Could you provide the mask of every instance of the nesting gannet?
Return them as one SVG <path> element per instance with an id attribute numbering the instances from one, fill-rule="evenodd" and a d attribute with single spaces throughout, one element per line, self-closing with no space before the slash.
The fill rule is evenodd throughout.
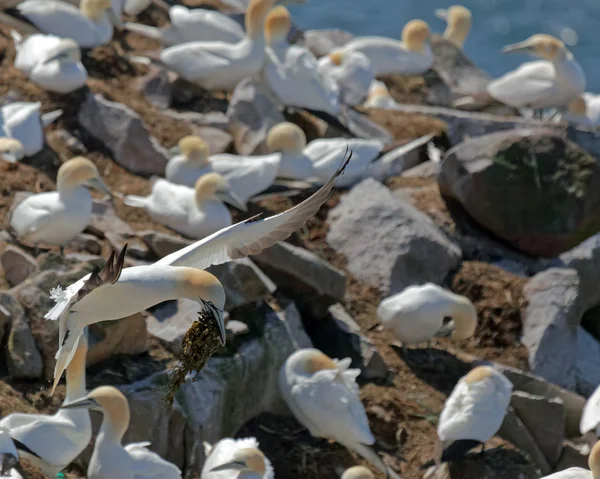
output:
<path id="1" fill-rule="evenodd" d="M 0 428 L 5 428 L 16 444 L 19 458 L 25 459 L 40 469 L 49 477 L 56 477 L 58 473 L 69 465 L 88 445 L 92 436 L 92 426 L 88 410 L 66 409 L 60 409 L 55 415 L 28 414 L 14 413 L 3 418 L 0 422 Z M 84 335 L 67 370 L 67 380 L 65 404 L 78 400 L 86 396 L 86 376 L 85 372 L 88 347 L 86 335 Z"/>
<path id="2" fill-rule="evenodd" d="M 309 430 L 312 436 L 334 440 L 361 455 L 390 477 L 399 478 L 397 474 L 386 466 L 372 447 L 375 443 L 375 439 L 370 429 L 364 407 L 360 400 L 358 386 L 355 380 L 360 373 L 359 369 L 349 369 L 351 359 L 333 360 L 317 349 L 301 349 L 291 354 L 281 369 L 279 377 L 279 388 L 286 403 L 298 421 Z"/>
<path id="3" fill-rule="evenodd" d="M 104 418 L 95 442 L 94 450 L 88 468 L 87 475 L 88 479 L 140 479 L 144 478 L 165 479 L 181 479 L 181 472 L 177 466 L 164 460 L 157 454 L 147 449 L 148 442 L 130 444 L 124 447 L 121 443 L 123 436 L 129 427 L 130 419 L 130 411 L 127 399 L 120 391 L 111 386 L 103 386 L 95 389 L 82 398 L 72 401 L 62 406 L 66 411 L 79 409 L 103 412 Z"/>
<path id="4" fill-rule="evenodd" d="M 349 468 L 342 474 L 341 479 L 375 479 L 375 477 L 370 470 L 363 466 L 356 466 Z"/>
<path id="5" fill-rule="evenodd" d="M 42 32 L 60 37 L 73 39 L 83 48 L 91 48 L 109 43 L 113 35 L 113 26 L 121 23 L 112 11 L 111 0 L 81 0 L 79 9 L 69 3 L 58 0 L 50 2 L 46 0 L 25 0 L 16 7 L 23 16 Z"/>
<path id="6" fill-rule="evenodd" d="M 285 7 L 279 6 L 271 11 L 266 20 L 265 28 L 267 41 L 266 59 L 262 74 L 262 79 L 264 83 L 280 104 L 289 107 L 295 107 L 324 112 L 335 117 L 340 113 L 339 94 L 339 89 L 331 77 L 321 75 L 318 70 L 318 61 L 307 47 L 287 44 L 287 39 L 291 26 L 290 14 Z"/>
<path id="7" fill-rule="evenodd" d="M 437 9 L 435 12 L 436 16 L 446 21 L 447 23 L 447 27 L 443 35 L 443 37 L 459 48 L 463 48 L 465 42 L 471 29 L 472 23 L 472 15 L 469 9 L 463 6 L 455 5 L 445 9 Z"/>
<path id="8" fill-rule="evenodd" d="M 177 45 L 189 42 L 219 41 L 229 43 L 236 43 L 242 40 L 245 34 L 241 25 L 230 17 L 222 13 L 201 8 L 192 9 L 176 4 L 169 9 L 170 27 L 158 28 L 136 23 L 125 23 L 124 27 L 129 30 L 160 41 L 168 46 Z"/>
<path id="9" fill-rule="evenodd" d="M 150 195 L 146 197 L 128 195 L 123 199 L 126 205 L 139 208 L 144 208 L 154 220 L 188 237 L 196 239 L 204 238 L 232 224 L 232 218 L 228 209 L 222 202 L 226 202 L 239 209 L 246 210 L 245 205 L 231 192 L 227 180 L 217 173 L 212 172 L 202 176 L 197 180 L 194 188 L 175 184 L 163 179 L 158 179 L 154 181 Z"/>
<path id="10" fill-rule="evenodd" d="M 163 64 L 186 80 L 199 85 L 209 90 L 233 90 L 242 79 L 255 76 L 259 73 L 263 65 L 265 58 L 264 22 L 270 10 L 276 6 L 286 3 L 300 3 L 304 0 L 252 0 L 248 8 L 245 19 L 246 29 L 246 35 L 242 40 L 234 44 L 223 42 L 189 42 L 164 49 L 160 57 Z"/>
<path id="11" fill-rule="evenodd" d="M 62 114 L 62 110 L 58 110 L 44 114 L 40 114 L 41 102 L 32 103 L 26 102 L 15 102 L 6 105 L 0 108 L 0 136 L 10 137 L 19 140 L 23 146 L 25 155 L 28 156 L 33 156 L 43 149 L 45 140 L 43 128 L 55 121 Z"/>
<path id="12" fill-rule="evenodd" d="M 85 229 L 89 222 L 92 212 L 92 198 L 86 186 L 92 187 L 110 196 L 110 191 L 102 181 L 97 168 L 88 158 L 78 157 L 65 162 L 59 169 L 57 179 L 57 191 L 37 194 L 29 196 L 13 209 L 10 218 L 10 226 L 15 232 L 19 239 L 36 243 L 41 243 L 64 246 Z"/>
<path id="13" fill-rule="evenodd" d="M 283 122 L 271 128 L 267 136 L 267 146 L 269 150 L 280 154 L 277 176 L 283 178 L 303 180 L 313 178 L 315 174 L 311 159 L 305 155 L 303 150 L 306 146 L 306 138 L 305 134 L 301 128 L 294 124 L 289 122 Z"/>
<path id="14" fill-rule="evenodd" d="M 600 479 L 600 442 L 597 442 L 593 447 L 588 458 L 588 465 L 590 470 L 582 469 L 584 468 L 574 467 L 563 470 L 542 478 L 540 479 Z"/>
<path id="15" fill-rule="evenodd" d="M 443 326 L 444 318 L 449 317 L 454 321 L 455 329 L 452 334 L 452 340 L 459 341 L 472 337 L 477 326 L 477 313 L 473 304 L 468 298 L 453 293 L 431 283 L 419 286 L 411 286 L 398 293 L 383 300 L 378 307 L 377 316 L 384 329 L 393 331 L 396 337 L 401 341 L 403 346 L 416 344 L 433 339 Z"/>
<path id="16" fill-rule="evenodd" d="M 221 440 L 213 446 L 204 443 L 206 459 L 201 474 L 201 479 L 275 479 L 273 468 L 270 462 L 259 449 L 259 444 L 255 438 L 233 439 L 226 438 Z"/>
<path id="17" fill-rule="evenodd" d="M 424 73 L 432 66 L 434 58 L 429 42 L 430 32 L 427 23 L 421 20 L 412 20 L 406 24 L 402 32 L 402 42 L 386 37 L 368 36 L 356 38 L 341 48 L 345 51 L 357 51 L 366 55 L 372 63 L 376 76 L 392 74 L 409 75 L 419 75 Z"/>
<path id="18" fill-rule="evenodd" d="M 374 80 L 370 86 L 368 96 L 363 106 L 366 108 L 372 108 L 389 109 L 393 110 L 398 109 L 399 105 L 392 97 L 386 85 L 382 81 Z"/>
<path id="19" fill-rule="evenodd" d="M 578 97 L 569 103 L 567 111 L 564 116 L 567 121 L 575 123 L 579 123 L 588 126 L 596 126 L 600 125 L 600 95 L 596 95 L 591 93 L 584 93 L 583 95 Z"/>
<path id="20" fill-rule="evenodd" d="M 24 39 L 15 31 L 11 32 L 15 41 L 16 55 L 14 66 L 28 75 L 30 79 L 44 90 L 64 94 L 74 91 L 85 85 L 88 76 L 87 71 L 81 62 L 81 51 L 79 45 L 72 39 L 62 39 L 53 35 L 35 34 Z"/>
<path id="21" fill-rule="evenodd" d="M 353 106 L 360 105 L 368 95 L 370 86 L 375 78 L 373 66 L 367 56 L 360 52 L 337 50 L 318 60 L 318 70 L 322 77 L 329 77 L 335 82 L 339 90 L 340 100 L 343 104 Z"/>
<path id="22" fill-rule="evenodd" d="M 488 97 L 480 95 L 474 95 L 461 98 L 455 102 L 455 106 L 464 107 L 471 107 L 480 103 L 488 103 L 492 100 L 516 108 L 531 108 L 538 111 L 547 108 L 566 109 L 571 101 L 583 93 L 586 84 L 585 73 L 570 51 L 566 47 L 563 42 L 549 35 L 537 34 L 523 42 L 507 46 L 502 50 L 506 53 L 529 53 L 538 57 L 543 60 L 524 63 L 518 68 L 491 82 L 487 88 Z"/>
<path id="23" fill-rule="evenodd" d="M 504 419 L 510 401 L 513 385 L 500 371 L 488 366 L 479 366 L 470 371 L 467 375 L 460 379 L 453 391 L 446 401 L 438 421 L 437 438 L 434 453 L 434 462 L 437 466 L 441 463 L 458 459 L 474 447 L 487 441 L 498 431 Z"/>
<path id="24" fill-rule="evenodd" d="M 222 341 L 225 341 L 224 317 L 225 291 L 216 277 L 202 270 L 214 264 L 220 264 L 260 252 L 277 242 L 287 238 L 317 212 L 330 195 L 338 176 L 342 174 L 351 156 L 341 161 L 340 167 L 330 181 L 302 203 L 280 214 L 264 219 L 254 217 L 224 229 L 168 256 L 151 265 L 126 268 L 122 270 L 125 253 L 125 248 L 119 255 L 118 260 L 112 255 L 103 271 L 86 276 L 65 289 L 58 287 L 52 290 L 51 297 L 58 303 L 46 314 L 45 319 L 59 321 L 59 349 L 55 368 L 54 388 L 70 361 L 84 327 L 102 321 L 121 319 L 168 300 L 184 298 L 193 299 L 199 302 L 203 310 L 212 314 L 220 329 Z"/>
<path id="25" fill-rule="evenodd" d="M 20 160 L 25 156 L 25 152 L 22 143 L 18 140 L 11 138 L 4 137 L 0 137 L 0 158 L 11 163 L 14 163 Z"/>
<path id="26" fill-rule="evenodd" d="M 200 138 L 195 136 L 188 136 L 179 141 L 179 150 L 181 154 L 172 158 L 167 165 L 165 176 L 169 181 L 188 186 L 193 186 L 199 177 L 213 171 L 219 173 L 227 180 L 231 192 L 241 204 L 245 204 L 249 199 L 270 187 L 276 179 L 279 167 L 280 158 L 278 154 L 259 156 L 242 156 L 230 154 L 219 154 L 210 156 L 209 146 Z"/>

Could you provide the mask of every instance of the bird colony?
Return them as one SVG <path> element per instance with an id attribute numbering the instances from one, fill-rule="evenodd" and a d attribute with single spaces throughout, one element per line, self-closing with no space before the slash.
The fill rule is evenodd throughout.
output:
<path id="1" fill-rule="evenodd" d="M 219 0 L 189 4 L 157 0 L 26 0 L 1 2 L 0 38 L 4 43 L 0 113 L 0 213 L 0 314 L 4 360 L 0 372 L 0 477 L 117 479 L 430 478 L 600 479 L 600 345 L 597 339 L 598 232 L 597 203 L 600 147 L 593 129 L 600 121 L 598 96 L 586 91 L 585 73 L 571 50 L 559 39 L 540 32 L 490 55 L 527 54 L 535 58 L 493 80 L 468 59 L 471 11 L 459 5 L 431 12 L 431 26 L 423 19 L 408 20 L 396 38 L 351 35 L 341 31 L 299 31 L 286 7 L 306 0 Z M 167 383 L 179 367 L 185 373 L 183 383 Z M 537 155 L 537 146 L 558 160 Z M 534 221 L 524 211 L 537 207 Z M 512 186 L 529 180 L 526 191 Z"/>

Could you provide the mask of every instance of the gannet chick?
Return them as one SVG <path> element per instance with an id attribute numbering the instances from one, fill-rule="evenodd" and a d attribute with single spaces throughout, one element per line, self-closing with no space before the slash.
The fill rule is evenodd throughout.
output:
<path id="1" fill-rule="evenodd" d="M 283 122 L 272 127 L 267 136 L 267 146 L 269 150 L 280 154 L 277 176 L 283 178 L 302 180 L 313 178 L 315 174 L 312 161 L 303 152 L 307 142 L 305 134 L 301 128 L 294 124 L 289 122 Z"/>
<path id="2" fill-rule="evenodd" d="M 62 406 L 66 410 L 84 409 L 102 412 L 104 416 L 100 430 L 96 438 L 94 449 L 88 468 L 87 475 L 88 479 L 135 479 L 144 478 L 167 479 L 181 479 L 181 472 L 177 466 L 164 460 L 157 454 L 147 449 L 150 443 L 134 443 L 123 447 L 121 443 L 123 436 L 129 427 L 130 419 L 130 412 L 127 399 L 120 391 L 111 386 L 103 386 L 95 389 L 85 396 Z"/>
<path id="3" fill-rule="evenodd" d="M 574 123 L 579 123 L 588 126 L 596 126 L 600 125 L 600 95 L 596 95 L 591 93 L 584 93 L 583 95 L 576 98 L 569 103 L 567 111 L 563 117 L 568 121 Z"/>
<path id="4" fill-rule="evenodd" d="M 392 97 L 386 85 L 382 81 L 374 80 L 370 86 L 368 96 L 364 104 L 364 108 L 372 108 L 389 109 L 393 110 L 398 109 L 399 105 L 397 103 Z"/>
<path id="5" fill-rule="evenodd" d="M 219 173 L 208 173 L 198 179 L 193 189 L 186 186 L 175 184 L 163 179 L 158 179 L 153 183 L 151 195 L 144 197 L 128 195 L 124 199 L 124 203 L 129 206 L 145 209 L 154 220 L 190 238 L 197 239 L 202 239 L 232 224 L 232 218 L 228 209 L 222 202 L 226 202 L 245 212 L 246 206 L 231 192 L 228 182 Z"/>
<path id="6" fill-rule="evenodd" d="M 154 264 L 123 269 L 126 249 L 122 250 L 117 259 L 112 255 L 103 271 L 85 276 L 65 289 L 58 287 L 51 291 L 51 296 L 57 303 L 45 316 L 46 320 L 59 320 L 59 349 L 55 368 L 53 389 L 55 388 L 64 370 L 68 366 L 84 328 L 97 322 L 124 318 L 166 301 L 185 298 L 199 301 L 203 311 L 210 313 L 218 324 L 223 344 L 225 340 L 224 318 L 225 292 L 217 278 L 203 270 L 214 264 L 220 264 L 257 253 L 287 238 L 317 212 L 330 195 L 336 180 L 343 172 L 349 160 L 350 155 L 341 162 L 335 175 L 322 187 L 310 197 L 296 206 L 280 214 L 264 219 L 254 217 L 227 228 L 165 257 Z"/>
<path id="7" fill-rule="evenodd" d="M 101 179 L 97 168 L 88 158 L 78 157 L 65 162 L 59 169 L 57 179 L 57 191 L 37 194 L 29 196 L 14 208 L 10 217 L 10 225 L 20 240 L 26 240 L 35 244 L 40 243 L 63 246 L 68 243 L 85 229 L 89 222 L 92 212 L 92 198 L 86 186 L 92 187 L 103 193 L 110 195 L 110 191 Z"/>
<path id="8" fill-rule="evenodd" d="M 346 52 L 342 50 L 337 50 L 318 60 L 318 70 L 322 77 L 330 77 L 336 84 L 340 93 L 340 100 L 343 104 L 354 106 L 362 104 L 369 92 L 370 85 L 375 79 L 374 69 L 368 57 L 362 53 L 352 51 Z"/>
<path id="9" fill-rule="evenodd" d="M 588 458 L 588 464 L 590 471 L 582 468 L 576 467 L 569 468 L 542 478 L 543 479 L 600 479 L 600 442 L 597 442 L 593 447 Z"/>
<path id="10" fill-rule="evenodd" d="M 496 434 L 504 419 L 510 401 L 513 385 L 501 372 L 489 366 L 479 366 L 470 371 L 467 375 L 460 379 L 453 391 L 446 401 L 439 419 L 437 431 L 438 436 L 434 452 L 434 462 L 437 466 L 443 462 L 456 460 L 465 455 L 469 450 L 478 445 L 483 444 Z"/>
<path id="11" fill-rule="evenodd" d="M 300 3 L 304 0 L 251 0 L 245 17 L 246 35 L 242 40 L 234 44 L 222 42 L 189 42 L 164 49 L 160 57 L 163 64 L 186 80 L 199 85 L 208 90 L 228 91 L 233 89 L 242 79 L 255 76 L 261 71 L 265 58 L 264 24 L 269 11 L 276 6 L 286 3 Z"/>
<path id="12" fill-rule="evenodd" d="M 159 41 L 168 46 L 177 45 L 189 42 L 219 41 L 229 43 L 236 43 L 242 40 L 245 34 L 240 24 L 228 16 L 222 13 L 201 8 L 191 9 L 180 5 L 176 5 L 169 8 L 170 26 L 161 28 L 157 28 L 137 23 L 125 23 L 124 27 L 129 30 Z"/>
<path id="13" fill-rule="evenodd" d="M 435 15 L 447 22 L 447 27 L 443 35 L 443 37 L 459 48 L 463 48 L 465 42 L 470 32 L 472 24 L 472 15 L 469 9 L 463 6 L 455 5 L 445 9 L 439 9 L 435 10 Z"/>
<path id="14" fill-rule="evenodd" d="M 62 114 L 62 110 L 58 110 L 44 114 L 40 114 L 41 102 L 32 103 L 26 102 L 15 102 L 6 105 L 0 108 L 0 136 L 10 137 L 19 140 L 23 146 L 25 155 L 32 156 L 41 151 L 44 147 L 45 139 L 43 128 L 51 124 Z"/>
<path id="15" fill-rule="evenodd" d="M 221 440 L 213 446 L 204 443 L 206 459 L 201 474 L 201 479 L 275 479 L 273 468 L 270 462 L 259 449 L 259 444 L 255 438 L 235 439 L 226 438 Z"/>
<path id="16" fill-rule="evenodd" d="M 406 24 L 402 32 L 402 42 L 386 37 L 368 36 L 356 38 L 345 45 L 341 50 L 348 51 L 357 51 L 366 55 L 372 63 L 376 76 L 397 74 L 402 75 L 420 75 L 429 70 L 433 63 L 434 57 L 429 43 L 430 31 L 427 23 L 421 20 L 412 20 Z"/>
<path id="17" fill-rule="evenodd" d="M 267 42 L 266 59 L 262 74 L 262 81 L 282 106 L 302 108 L 310 110 L 324 112 L 335 117 L 340 113 L 339 96 L 339 90 L 332 78 L 321 76 L 318 70 L 318 61 L 308 48 L 301 46 L 287 44 L 287 38 L 292 25 L 289 13 L 285 7 L 280 6 L 272 10 L 268 15 L 265 26 Z"/>
<path id="18" fill-rule="evenodd" d="M 65 94 L 76 90 L 85 85 L 88 77 L 87 71 L 81 62 L 81 51 L 79 45 L 72 39 L 62 39 L 53 35 L 35 34 L 23 39 L 17 32 L 11 32 L 15 41 L 16 52 L 15 67 L 28 75 L 31 80 L 43 89 L 51 92 Z"/>
<path id="19" fill-rule="evenodd" d="M 22 159 L 25 155 L 24 147 L 20 141 L 12 138 L 0 137 L 0 158 L 11 163 L 14 163 Z"/>
<path id="20" fill-rule="evenodd" d="M 455 328 L 452 334 L 453 341 L 461 341 L 472 337 L 477 326 L 477 313 L 475 307 L 468 298 L 453 293 L 431 283 L 418 286 L 411 286 L 398 293 L 383 300 L 377 310 L 377 316 L 384 329 L 393 331 L 396 337 L 401 341 L 403 346 L 416 344 L 433 339 L 442 329 L 444 322 L 444 318 L 449 317 L 454 321 Z"/>
<path id="21" fill-rule="evenodd" d="M 355 380 L 360 373 L 359 369 L 349 369 L 351 359 L 333 360 L 317 349 L 301 349 L 292 354 L 281 368 L 279 379 L 279 388 L 286 403 L 298 421 L 309 430 L 312 436 L 334 440 L 364 457 L 389 477 L 400 478 L 397 474 L 386 466 L 374 449 L 375 439 L 370 429 L 364 407 L 360 400 L 358 386 Z"/>
<path id="22" fill-rule="evenodd" d="M 50 2 L 46 0 L 26 0 L 15 7 L 23 16 L 42 32 L 60 37 L 73 39 L 83 48 L 90 48 L 107 44 L 113 37 L 113 25 L 119 25 L 120 21 L 113 13 L 110 0 L 81 0 L 79 9 L 69 3 L 58 0 Z"/>
<path id="23" fill-rule="evenodd" d="M 178 147 L 180 154 L 172 158 L 168 163 L 165 170 L 165 178 L 174 183 L 192 187 L 195 185 L 198 178 L 213 171 L 209 161 L 210 150 L 208 145 L 201 137 L 189 135 L 179 140 Z"/>
<path id="24" fill-rule="evenodd" d="M 356 466 L 349 468 L 345 471 L 341 477 L 341 479 L 375 479 L 375 477 L 370 470 L 363 466 Z"/>
<path id="25" fill-rule="evenodd" d="M 55 415 L 27 414 L 16 413 L 5 416 L 0 422 L 0 428 L 4 428 L 9 431 L 10 437 L 16 442 L 19 458 L 25 459 L 38 468 L 48 477 L 56 477 L 58 473 L 68 466 L 88 445 L 92 436 L 92 429 L 90 417 L 88 411 L 76 409 L 60 409 Z M 84 333 L 67 371 L 67 390 L 65 400 L 65 404 L 78 400 L 84 397 L 86 393 L 86 376 L 85 372 L 88 347 L 87 337 Z"/>

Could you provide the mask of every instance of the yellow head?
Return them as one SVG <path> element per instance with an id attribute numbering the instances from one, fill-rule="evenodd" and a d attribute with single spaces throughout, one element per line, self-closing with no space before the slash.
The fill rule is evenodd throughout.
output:
<path id="1" fill-rule="evenodd" d="M 81 0 L 80 7 L 81 12 L 87 17 L 92 20 L 99 20 L 103 14 L 112 11 L 112 4 L 111 0 Z"/>
<path id="2" fill-rule="evenodd" d="M 375 479 L 375 477 L 370 470 L 363 466 L 355 466 L 346 470 L 342 475 L 341 479 Z"/>
<path id="3" fill-rule="evenodd" d="M 475 384 L 487 379 L 492 376 L 493 372 L 493 368 L 489 366 L 478 366 L 469 372 L 465 377 L 465 382 L 468 384 Z"/>
<path id="4" fill-rule="evenodd" d="M 209 164 L 208 163 L 210 152 L 209 147 L 203 139 L 197 136 L 190 135 L 181 139 L 178 144 L 181 154 L 189 161 L 203 165 Z"/>
<path id="5" fill-rule="evenodd" d="M 110 191 L 102 181 L 97 168 L 90 160 L 84 157 L 76 157 L 64 163 L 59 169 L 57 179 L 57 190 L 60 192 L 83 186 L 90 186 L 106 194 L 111 195 Z"/>
<path id="6" fill-rule="evenodd" d="M 242 472 L 247 472 L 254 473 L 262 477 L 263 477 L 266 472 L 266 466 L 264 454 L 259 450 L 254 448 L 239 449 L 234 453 L 232 461 L 218 466 L 212 469 L 211 472 L 214 472 L 230 470 L 236 470 Z"/>
<path id="7" fill-rule="evenodd" d="M 0 137 L 0 156 L 7 161 L 13 163 L 17 162 L 25 156 L 24 147 L 20 141 L 12 138 L 4 137 Z"/>
<path id="8" fill-rule="evenodd" d="M 472 26 L 472 15 L 469 9 L 459 5 L 455 5 L 446 10 L 436 10 L 436 16 L 447 21 L 447 27 L 443 36 L 457 46 L 462 48 Z"/>
<path id="9" fill-rule="evenodd" d="M 267 138 L 267 145 L 270 150 L 274 152 L 277 151 L 284 153 L 301 153 L 306 144 L 306 137 L 302 129 L 293 123 L 283 122 L 273 127 L 269 132 Z"/>
<path id="10" fill-rule="evenodd" d="M 333 370 L 338 368 L 337 364 L 329 357 L 323 353 L 319 351 L 315 351 L 310 355 L 306 361 L 305 369 L 309 374 L 313 374 L 319 371 L 324 370 Z"/>
<path id="11" fill-rule="evenodd" d="M 600 479 L 600 441 L 598 441 L 592 448 L 588 459 L 588 463 L 593 479 Z"/>
<path id="12" fill-rule="evenodd" d="M 587 114 L 587 106 L 586 102 L 584 98 L 580 96 L 569 103 L 568 110 L 573 116 L 585 117 Z"/>
<path id="13" fill-rule="evenodd" d="M 506 46 L 502 51 L 506 53 L 528 53 L 549 61 L 556 61 L 565 57 L 569 53 L 562 41 L 550 35 L 544 34 L 537 34 L 522 42 Z"/>
<path id="14" fill-rule="evenodd" d="M 231 189 L 227 180 L 220 174 L 214 172 L 203 175 L 196 181 L 195 188 L 195 194 L 196 204 L 200 207 L 207 200 L 216 198 L 233 206 L 243 211 L 247 210 L 246 206 L 236 195 Z"/>
<path id="15" fill-rule="evenodd" d="M 419 53 L 423 52 L 430 36 L 430 30 L 428 25 L 425 21 L 419 20 L 412 20 L 406 24 L 402 32 L 402 40 L 406 47 L 411 51 Z"/>
<path id="16" fill-rule="evenodd" d="M 334 65 L 339 66 L 343 63 L 344 53 L 342 50 L 337 50 L 332 52 L 328 55 L 328 56 L 331 61 Z"/>
<path id="17" fill-rule="evenodd" d="M 291 28 L 291 19 L 288 10 L 282 6 L 278 6 L 272 10 L 268 15 L 265 24 L 265 33 L 268 45 L 274 45 L 286 39 Z"/>

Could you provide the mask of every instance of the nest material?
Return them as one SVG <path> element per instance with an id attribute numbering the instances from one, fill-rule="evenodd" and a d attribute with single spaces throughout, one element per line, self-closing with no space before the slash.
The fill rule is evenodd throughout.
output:
<path id="1" fill-rule="evenodd" d="M 193 381 L 220 345 L 220 333 L 218 325 L 213 316 L 209 311 L 203 311 L 198 314 L 198 319 L 193 323 L 184 336 L 182 343 L 182 348 L 178 365 L 173 369 L 169 375 L 168 391 L 165 399 L 167 403 L 172 404 L 173 400 L 181 385 L 185 383 L 188 374 L 194 373 Z"/>

